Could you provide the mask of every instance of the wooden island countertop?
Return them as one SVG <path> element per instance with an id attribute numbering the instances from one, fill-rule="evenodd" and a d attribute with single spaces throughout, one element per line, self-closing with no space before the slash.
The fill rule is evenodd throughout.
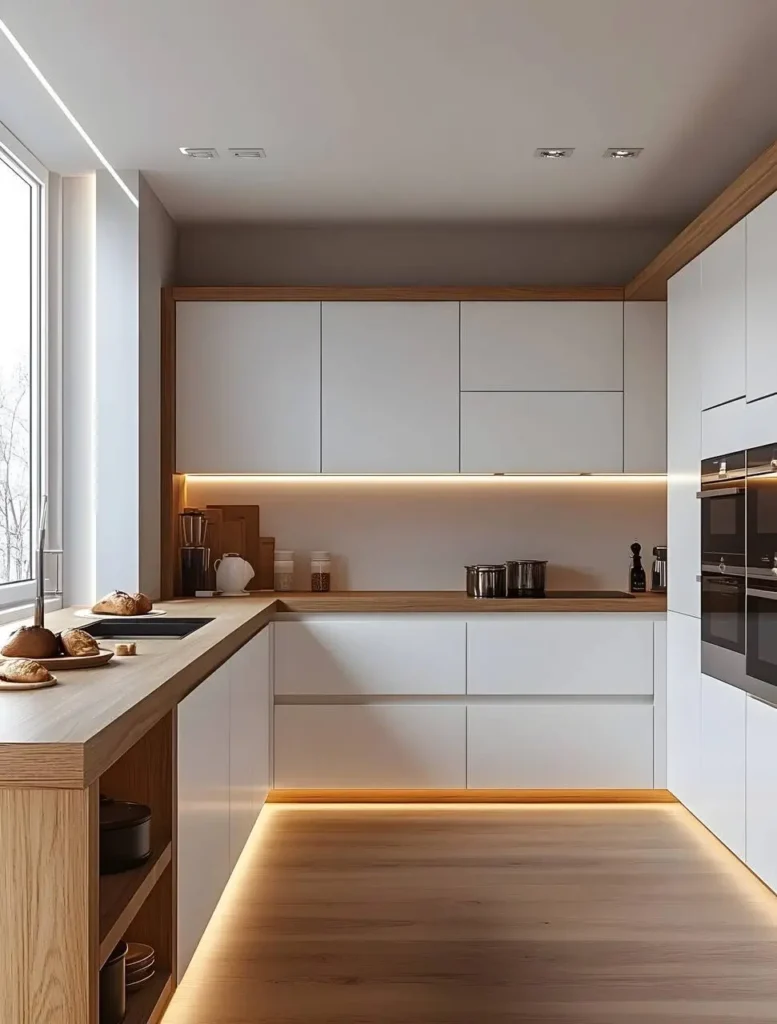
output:
<path id="1" fill-rule="evenodd" d="M 667 607 L 664 595 L 643 595 L 634 598 L 574 597 L 535 599 L 475 600 L 460 592 L 388 591 L 381 592 L 259 593 L 243 599 L 188 599 L 157 603 L 172 616 L 195 616 L 213 619 L 183 639 L 151 639 L 138 641 L 136 657 L 115 658 L 105 667 L 74 671 L 56 670 L 59 686 L 25 693 L 0 693 L 0 786 L 86 788 L 191 691 L 279 613 L 349 612 L 354 613 L 427 613 L 642 612 L 663 613 Z M 75 615 L 74 608 L 48 614 L 46 624 L 56 631 L 89 622 Z M 0 638 L 5 638 L 20 622 L 1 627 Z M 113 642 L 102 641 L 104 647 L 113 647 Z"/>

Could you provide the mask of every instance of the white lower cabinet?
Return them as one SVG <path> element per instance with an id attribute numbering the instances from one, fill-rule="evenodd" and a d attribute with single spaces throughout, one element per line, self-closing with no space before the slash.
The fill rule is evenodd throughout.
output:
<path id="1" fill-rule="evenodd" d="M 275 624 L 275 692 L 282 695 L 435 694 L 464 694 L 465 688 L 466 622 L 453 619 L 428 619 L 422 616 L 384 618 L 375 614 L 361 617 L 341 616 Z"/>
<path id="2" fill-rule="evenodd" d="M 777 891 L 777 784 L 777 709 L 748 696 L 746 713 L 747 731 L 746 804 L 747 810 L 746 845 L 746 863 L 771 889 Z"/>
<path id="3" fill-rule="evenodd" d="M 707 676 L 701 676 L 700 795 L 696 812 L 705 825 L 738 857 L 745 859 L 746 829 L 746 714 L 747 696 L 744 692 L 721 681 Z"/>
<path id="4" fill-rule="evenodd" d="M 270 761 L 270 661 L 269 632 L 266 628 L 236 653 L 228 663 L 230 679 L 230 869 L 234 868 L 254 825 L 269 788 Z"/>
<path id="5" fill-rule="evenodd" d="M 211 917 L 229 877 L 230 868 L 230 673 L 228 663 L 216 671 L 178 705 L 178 805 L 177 876 L 178 898 L 177 933 L 177 973 L 179 980 L 185 971 Z"/>
<path id="6" fill-rule="evenodd" d="M 614 614 L 581 615 L 557 613 L 491 617 L 469 622 L 467 633 L 467 692 L 473 694 L 592 695 L 648 695 L 653 693 L 653 621 L 643 615 Z"/>
<path id="7" fill-rule="evenodd" d="M 701 715 L 700 620 L 694 617 L 669 611 L 667 617 L 667 788 L 694 813 L 698 813 L 700 807 L 701 755 Z"/>
<path id="8" fill-rule="evenodd" d="M 466 784 L 466 709 L 463 705 L 414 703 L 410 704 L 345 705 L 276 705 L 274 719 L 275 789 L 428 789 L 464 788 Z"/>
<path id="9" fill-rule="evenodd" d="M 629 704 L 527 704 L 516 705 L 473 705 L 468 708 L 468 786 L 473 789 L 504 788 L 533 789 L 574 788 L 653 788 L 653 709 L 651 705 Z"/>

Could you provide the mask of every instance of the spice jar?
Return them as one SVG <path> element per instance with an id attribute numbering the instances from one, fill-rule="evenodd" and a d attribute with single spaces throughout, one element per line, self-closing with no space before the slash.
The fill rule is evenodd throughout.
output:
<path id="1" fill-rule="evenodd" d="M 276 550 L 274 558 L 274 587 L 275 591 L 293 591 L 294 587 L 294 552 L 289 550 Z"/>
<path id="2" fill-rule="evenodd" d="M 311 553 L 311 590 L 314 592 L 329 592 L 331 581 L 331 561 L 329 552 L 323 551 L 315 551 Z"/>

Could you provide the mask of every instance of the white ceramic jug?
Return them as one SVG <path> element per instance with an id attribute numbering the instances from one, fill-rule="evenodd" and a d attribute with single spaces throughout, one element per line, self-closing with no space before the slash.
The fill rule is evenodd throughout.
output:
<path id="1" fill-rule="evenodd" d="M 225 553 L 223 557 L 215 561 L 214 566 L 216 573 L 216 587 L 221 593 L 228 596 L 247 593 L 245 586 L 254 575 L 254 568 L 237 553 Z"/>

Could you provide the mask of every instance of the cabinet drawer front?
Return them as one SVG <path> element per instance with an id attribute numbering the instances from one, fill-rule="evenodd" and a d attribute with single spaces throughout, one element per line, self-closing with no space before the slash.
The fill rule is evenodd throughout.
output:
<path id="1" fill-rule="evenodd" d="M 653 788 L 653 710 L 651 706 L 619 705 L 524 704 L 520 705 L 475 705 L 468 708 L 468 786 L 473 789 L 486 788 Z"/>
<path id="2" fill-rule="evenodd" d="M 466 625 L 463 621 L 433 622 L 403 620 L 390 622 L 367 618 L 331 621 L 280 622 L 275 624 L 275 693 L 287 695 L 430 694 L 461 694 L 465 693 Z"/>
<path id="3" fill-rule="evenodd" d="M 176 421 L 177 471 L 196 473 L 320 473 L 320 303 L 283 302 L 178 302 L 176 318 Z"/>
<path id="4" fill-rule="evenodd" d="M 468 626 L 467 653 L 467 690 L 474 694 L 592 695 L 647 695 L 653 693 L 653 622 L 616 615 L 569 616 L 556 614 L 547 616 L 533 615 L 511 621 L 469 621 Z"/>
<path id="5" fill-rule="evenodd" d="M 461 472 L 488 473 L 513 472 L 606 472 L 619 473 L 623 471 L 623 396 L 621 392 L 591 392 L 523 393 L 502 392 L 498 393 L 462 393 L 461 398 Z"/>
<path id="6" fill-rule="evenodd" d="M 746 750 L 746 710 L 747 696 L 745 692 L 716 679 L 702 675 L 701 682 L 701 753 L 700 774 L 702 793 L 698 815 L 707 826 L 730 850 L 743 860 L 745 856 Z"/>
<path id="7" fill-rule="evenodd" d="M 293 788 L 348 789 L 397 788 L 401 789 L 462 788 L 466 786 L 466 708 L 462 705 L 433 706 L 427 704 L 394 705 L 282 706 L 276 707 L 274 749 L 275 767 L 274 784 L 276 789 Z"/>
<path id="8" fill-rule="evenodd" d="M 620 391 L 623 386 L 623 302 L 462 302 L 461 307 L 461 386 L 463 391 Z"/>

